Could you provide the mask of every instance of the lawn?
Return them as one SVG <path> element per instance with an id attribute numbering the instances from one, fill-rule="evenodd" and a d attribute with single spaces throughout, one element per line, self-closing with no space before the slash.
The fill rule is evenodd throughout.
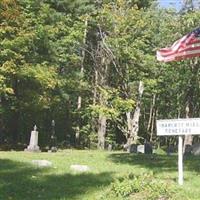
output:
<path id="1" fill-rule="evenodd" d="M 175 155 L 170 156 L 164 155 L 143 155 L 129 154 L 121 152 L 115 152 L 93 151 L 86 150 L 82 151 L 74 150 L 67 150 L 55 153 L 39 153 L 17 152 L 13 151 L 9 152 L 0 152 L 0 200 L 78 200 L 113 199 L 105 194 L 102 199 L 102 195 L 108 192 L 113 182 L 128 174 L 140 175 L 142 174 L 151 173 L 155 180 L 160 180 L 175 187 L 176 191 L 171 199 L 182 200 L 200 200 L 200 157 L 189 157 L 184 162 L 184 173 L 185 181 L 182 187 L 177 186 L 177 156 Z M 81 173 L 74 172 L 69 169 L 71 164 L 80 164 L 89 166 L 91 170 L 89 172 Z M 43 168 L 35 166 L 30 162 L 37 159 L 43 159 L 51 161 L 53 163 L 52 167 L 47 168 Z"/>

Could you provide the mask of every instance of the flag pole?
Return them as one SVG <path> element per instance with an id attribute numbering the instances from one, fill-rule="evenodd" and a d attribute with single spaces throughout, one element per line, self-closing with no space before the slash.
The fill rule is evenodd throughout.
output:
<path id="1" fill-rule="evenodd" d="M 161 48 L 161 49 L 157 51 L 157 60 L 160 61 L 167 62 L 183 60 L 189 58 L 196 57 L 200 57 L 200 27 L 197 28 L 191 32 L 185 35 L 181 38 L 173 43 L 174 44 L 170 47 Z M 179 174 L 178 181 L 179 185 L 183 185 L 183 135 L 180 135 L 178 141 L 179 139 L 178 150 L 178 176 Z"/>
<path id="2" fill-rule="evenodd" d="M 183 137 L 184 136 L 180 135 L 178 141 L 178 183 L 179 185 L 183 185 Z"/>

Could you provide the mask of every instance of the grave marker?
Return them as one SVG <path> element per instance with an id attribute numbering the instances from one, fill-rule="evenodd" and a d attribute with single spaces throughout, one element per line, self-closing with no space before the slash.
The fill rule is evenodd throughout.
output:
<path id="1" fill-rule="evenodd" d="M 38 145 L 38 134 L 37 127 L 35 124 L 34 129 L 35 130 L 31 131 L 31 135 L 29 144 L 27 148 L 26 147 L 25 151 L 34 152 L 40 152 L 40 149 Z"/>

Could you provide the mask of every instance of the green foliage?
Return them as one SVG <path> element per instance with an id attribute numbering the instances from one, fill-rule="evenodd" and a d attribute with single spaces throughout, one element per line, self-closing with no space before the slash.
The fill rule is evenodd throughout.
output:
<path id="1" fill-rule="evenodd" d="M 92 111 L 92 115 L 96 116 L 96 117 L 100 115 L 102 115 L 108 118 L 109 119 L 115 118 L 119 115 L 117 111 L 115 109 L 100 105 L 91 105 L 90 107 Z"/>
<path id="2" fill-rule="evenodd" d="M 20 70 L 20 75 L 22 79 L 26 81 L 27 80 L 33 83 L 36 82 L 46 89 L 55 89 L 55 87 L 59 84 L 59 80 L 58 80 L 56 71 L 54 67 L 47 66 L 44 64 L 39 64 L 41 65 L 31 66 L 23 66 Z"/>
<path id="3" fill-rule="evenodd" d="M 60 12 L 50 6 L 47 2 L 23 0 L 19 1 L 12 0 L 8 1 L 0 1 L 0 7 L 3 11 L 0 15 L 0 48 L 1 52 L 0 59 L 0 92 L 2 101 L 0 106 L 8 115 L 3 115 L 6 131 L 12 132 L 13 138 L 21 132 L 24 136 L 32 123 L 44 123 L 42 118 L 45 116 L 44 121 L 51 121 L 56 115 L 54 109 L 57 107 L 61 117 L 64 111 L 59 107 L 63 106 L 63 99 L 65 104 L 70 99 L 65 97 L 78 81 L 70 82 L 65 81 L 68 77 L 76 79 L 80 60 L 80 54 L 79 56 L 80 46 L 82 41 L 84 24 L 78 17 L 76 20 L 71 19 L 71 16 Z M 40 126 L 45 132 L 49 132 L 47 126 L 46 122 Z M 19 115 L 18 120 L 26 121 L 20 127 L 15 117 Z M 9 123 L 14 123 L 11 121 L 16 121 L 16 125 L 11 131 Z M 65 114 L 68 115 L 69 110 L 65 109 Z M 59 120 L 64 121 L 65 117 Z M 62 129 L 66 125 L 61 125 Z M 14 111 L 14 115 L 10 114 Z M 26 137 L 22 136 L 23 140 Z M 65 130 L 59 131 L 64 132 Z"/>
<path id="4" fill-rule="evenodd" d="M 116 120 L 120 115 L 132 110 L 134 108 L 135 104 L 134 100 L 130 99 L 124 99 L 119 96 L 119 92 L 116 91 L 118 90 L 107 88 L 105 89 L 101 87 L 99 87 L 99 92 L 103 99 L 104 103 L 103 105 L 101 101 L 98 105 L 90 105 L 91 114 L 96 117 L 100 115 L 106 116 L 108 118 L 106 119 Z"/>
<path id="5" fill-rule="evenodd" d="M 200 108 L 199 69 L 199 58 L 187 61 L 164 63 L 157 62 L 155 58 L 156 50 L 168 46 L 198 26 L 200 14 L 196 8 L 197 4 L 193 7 L 191 1 L 186 1 L 181 11 L 177 13 L 175 9 L 160 9 L 153 0 L 105 0 L 101 1 L 83 0 L 63 0 L 59 1 L 53 0 L 0 0 L 0 108 L 3 137 L 13 137 L 13 141 L 28 142 L 26 134 L 36 122 L 43 133 L 42 139 L 45 143 L 48 139 L 51 119 L 58 121 L 57 125 L 58 141 L 65 140 L 73 144 L 74 138 L 74 127 L 80 126 L 82 146 L 87 145 L 93 140 L 94 146 L 97 141 L 98 117 L 103 116 L 107 117 L 106 141 L 113 144 L 125 142 L 123 135 L 127 130 L 127 124 L 126 113 L 129 112 L 133 117 L 138 95 L 137 86 L 138 81 L 143 81 L 145 88 L 141 104 L 139 137 L 155 139 L 155 119 L 185 117 L 185 105 L 190 102 L 191 117 L 198 117 Z M 81 108 L 77 108 L 77 97 L 81 97 Z M 152 97 L 156 97 L 154 104 Z"/>
<path id="6" fill-rule="evenodd" d="M 149 200 L 166 199 L 171 199 L 175 192 L 175 186 L 173 185 L 169 185 L 169 184 L 162 181 L 154 178 L 153 174 L 149 174 L 145 173 L 138 176 L 131 174 L 121 178 L 119 178 L 111 184 L 109 192 L 105 194 L 101 197 L 101 199 L 105 199 L 106 195 L 108 200 L 109 198 L 109 194 L 113 198 L 115 197 L 121 199 L 140 199 Z"/>
<path id="7" fill-rule="evenodd" d="M 122 113 L 128 112 L 133 110 L 133 109 L 135 105 L 135 104 L 134 100 L 130 99 L 123 99 L 120 97 L 116 97 L 113 101 L 113 107 L 118 110 Z"/>

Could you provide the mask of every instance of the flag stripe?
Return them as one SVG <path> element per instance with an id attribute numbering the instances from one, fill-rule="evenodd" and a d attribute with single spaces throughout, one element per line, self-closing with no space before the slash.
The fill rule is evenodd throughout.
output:
<path id="1" fill-rule="evenodd" d="M 199 49 L 200 47 L 200 40 L 199 43 L 193 44 L 188 45 L 185 49 L 180 50 L 176 53 L 180 53 L 185 51 Z M 174 54 L 174 52 L 169 52 L 169 50 L 166 54 L 164 51 L 164 54 L 161 50 L 160 52 L 162 52 L 162 56 L 169 56 Z"/>
<path id="2" fill-rule="evenodd" d="M 200 56 L 200 28 L 198 28 L 196 29 L 190 33 L 184 36 L 180 39 L 178 40 L 170 47 L 163 48 L 158 51 L 157 52 L 157 60 L 160 61 L 168 62 L 177 60 L 181 60 L 186 58 L 197 57 L 195 56 Z"/>
<path id="3" fill-rule="evenodd" d="M 189 51 L 184 51 L 184 52 L 171 55 L 172 56 L 163 57 L 159 55 L 157 57 L 159 61 L 169 62 L 170 61 L 176 60 L 180 60 L 185 57 L 185 58 L 198 56 L 200 55 L 200 48 L 195 50 Z"/>
<path id="4" fill-rule="evenodd" d="M 194 41 L 189 41 L 191 42 L 187 43 L 187 46 L 191 45 L 195 45 L 199 43 L 200 43 L 200 39 L 197 40 L 197 39 Z M 173 48 L 163 48 L 159 50 L 159 52 L 166 53 L 173 50 L 171 49 Z"/>

